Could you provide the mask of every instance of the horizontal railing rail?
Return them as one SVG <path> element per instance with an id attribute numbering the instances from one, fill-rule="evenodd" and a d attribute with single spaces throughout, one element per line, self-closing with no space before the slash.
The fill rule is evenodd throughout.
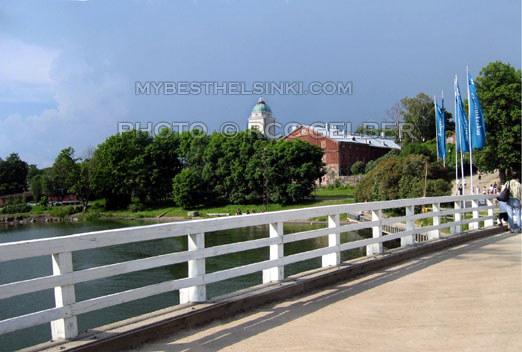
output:
<path id="1" fill-rule="evenodd" d="M 341 251 L 365 247 L 367 256 L 383 253 L 383 242 L 400 239 L 402 247 L 412 245 L 416 242 L 441 238 L 441 230 L 450 228 L 450 234 L 462 233 L 462 225 L 469 225 L 469 229 L 478 229 L 482 221 L 484 227 L 493 226 L 495 206 L 493 202 L 495 195 L 467 195 L 408 199 L 307 208 L 265 213 L 159 224 L 85 233 L 73 235 L 7 243 L 0 244 L 0 262 L 49 255 L 53 265 L 53 275 L 9 283 L 0 285 L 0 299 L 7 298 L 54 288 L 56 307 L 7 319 L 0 321 L 0 334 L 51 322 L 52 339 L 73 338 L 78 335 L 77 316 L 82 314 L 159 294 L 179 290 L 180 303 L 201 302 L 206 300 L 206 285 L 253 273 L 262 272 L 264 283 L 284 279 L 284 266 L 314 258 L 322 258 L 322 267 L 340 265 Z M 75 251 L 183 236 L 188 236 L 188 250 L 74 271 L 71 257 Z M 176 280 L 159 283 L 76 302 L 74 285 L 93 280 L 171 265 L 188 262 L 187 277 Z M 259 248 L 269 248 L 269 259 L 259 262 L 210 273 L 205 273 L 205 259 Z M 269 237 L 210 247 L 205 247 L 204 233 L 260 225 L 269 225 Z M 327 216 L 329 227 L 288 234 L 283 234 L 283 223 Z M 328 243 L 326 247 L 284 256 L 284 244 L 327 236 Z M 341 244 L 340 233 L 371 228 L 373 237 Z M 371 212 L 371 220 L 367 221 L 340 225 L 340 215 L 362 212 Z M 382 210 L 405 208 L 406 216 L 382 217 Z M 415 213 L 415 207 L 428 205 L 432 208 L 430 212 Z M 432 219 L 430 226 L 415 225 L 415 221 Z M 447 216 L 452 217 L 451 221 L 443 223 L 441 219 Z M 472 218 L 466 219 L 462 214 L 472 212 Z M 465 208 L 466 202 L 471 202 L 471 208 Z M 450 207 L 442 210 L 441 203 Z M 392 224 L 402 224 L 402 229 Z M 385 226 L 388 234 L 383 235 Z M 479 215 L 487 210 L 487 215 Z M 485 201 L 486 205 L 478 205 Z"/>

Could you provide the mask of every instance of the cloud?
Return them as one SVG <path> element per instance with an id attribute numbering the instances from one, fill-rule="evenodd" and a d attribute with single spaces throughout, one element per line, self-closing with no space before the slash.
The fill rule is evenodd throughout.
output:
<path id="1" fill-rule="evenodd" d="M 57 108 L 45 110 L 38 114 L 29 115 L 15 114 L 0 117 L 0 157 L 4 157 L 13 152 L 17 152 L 22 159 L 42 167 L 50 166 L 60 150 L 69 146 L 73 146 L 79 155 L 90 146 L 95 146 L 100 143 L 108 136 L 117 133 L 117 122 L 123 120 L 128 114 L 128 106 L 133 87 L 124 77 L 113 72 L 104 58 L 92 57 L 87 60 L 81 53 L 70 50 L 62 50 L 57 56 L 47 55 L 41 65 L 46 67 L 33 69 L 36 76 L 31 79 L 25 71 L 20 71 L 20 76 L 12 74 L 8 80 L 12 83 L 16 81 L 22 89 L 17 91 L 32 90 L 35 86 L 42 85 L 49 88 Z M 16 42 L 12 42 L 20 48 L 30 47 Z"/>
<path id="2" fill-rule="evenodd" d="M 49 75 L 52 63 L 59 54 L 58 50 L 24 42 L 9 36 L 4 35 L 0 35 L 0 73 L 0 101 L 5 102 L 37 102 L 48 101 L 52 99 L 52 94 L 51 87 L 52 81 Z"/>

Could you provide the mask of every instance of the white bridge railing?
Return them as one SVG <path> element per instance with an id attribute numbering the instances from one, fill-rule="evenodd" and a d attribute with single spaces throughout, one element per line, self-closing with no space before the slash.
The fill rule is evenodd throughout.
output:
<path id="1" fill-rule="evenodd" d="M 0 244 L 0 262 L 46 255 L 52 260 L 53 275 L 0 285 L 0 299 L 54 288 L 55 308 L 48 309 L 0 321 L 0 334 L 6 333 L 50 322 L 53 339 L 72 338 L 78 335 L 77 316 L 92 311 L 179 289 L 180 303 L 206 301 L 206 285 L 212 283 L 261 271 L 264 283 L 284 279 L 284 266 L 290 264 L 322 256 L 322 267 L 339 265 L 342 251 L 364 247 L 368 256 L 383 253 L 383 242 L 400 238 L 401 246 L 413 245 L 417 234 L 425 234 L 431 239 L 439 239 L 442 229 L 449 228 L 451 234 L 461 233 L 463 225 L 468 224 L 470 229 L 478 229 L 481 221 L 485 227 L 493 226 L 494 212 L 493 195 L 468 195 L 410 199 L 318 207 L 247 215 L 169 223 L 94 232 L 74 235 Z M 88 249 L 188 235 L 188 250 L 81 270 L 73 271 L 73 252 Z M 74 284 L 107 277 L 174 264 L 188 262 L 188 274 L 186 278 L 160 283 L 77 302 L 75 298 Z M 269 246 L 269 260 L 206 274 L 205 269 L 205 258 L 254 249 Z M 205 248 L 203 233 L 269 224 L 269 237 L 265 238 Z M 328 227 L 284 235 L 283 222 L 328 216 Z M 284 244 L 324 236 L 328 237 L 328 246 L 305 252 L 284 256 Z M 372 213 L 372 221 L 344 225 L 340 226 L 340 215 L 368 211 Z M 340 233 L 372 228 L 372 238 L 342 243 Z M 382 226 L 405 222 L 406 227 L 404 231 L 383 236 Z M 382 210 L 405 207 L 405 216 L 382 218 Z M 415 228 L 415 220 L 433 218 L 432 226 Z M 432 212 L 415 214 L 415 206 L 432 206 Z M 451 217 L 451 222 L 443 223 L 440 218 Z M 473 217 L 465 219 L 464 212 L 471 212 Z M 479 206 L 479 200 L 486 201 L 486 206 Z M 465 208 L 464 203 L 471 203 L 471 208 Z M 449 207 L 442 209 L 440 205 L 446 203 Z M 480 211 L 488 213 L 480 217 Z"/>

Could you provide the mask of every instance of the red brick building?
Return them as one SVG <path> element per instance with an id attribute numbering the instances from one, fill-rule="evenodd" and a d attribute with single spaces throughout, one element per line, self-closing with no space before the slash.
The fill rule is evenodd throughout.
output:
<path id="1" fill-rule="evenodd" d="M 32 200 L 33 195 L 32 192 L 22 192 L 24 193 L 20 193 L 7 195 L 0 196 L 0 206 L 3 206 L 12 202 L 15 202 L 20 200 L 24 198 L 24 197 L 28 199 L 28 200 Z"/>
<path id="2" fill-rule="evenodd" d="M 28 201 L 33 201 L 33 193 L 28 191 L 22 193 L 0 196 L 0 207 L 1 207 L 12 202 L 19 201 L 25 197 Z M 62 200 L 63 202 L 78 201 L 78 199 L 75 193 L 68 193 L 64 195 Z M 54 194 L 45 194 L 48 198 L 49 202 L 59 202 L 59 197 Z"/>
<path id="3" fill-rule="evenodd" d="M 350 167 L 357 161 L 367 162 L 378 158 L 384 155 L 393 149 L 400 149 L 393 139 L 380 137 L 350 134 L 345 131 L 337 130 L 332 130 L 325 128 L 316 128 L 303 125 L 295 129 L 284 138 L 289 139 L 300 139 L 321 147 L 324 152 L 323 161 L 326 165 L 327 174 L 323 178 L 321 184 L 327 184 L 342 176 L 346 176 L 350 175 Z"/>

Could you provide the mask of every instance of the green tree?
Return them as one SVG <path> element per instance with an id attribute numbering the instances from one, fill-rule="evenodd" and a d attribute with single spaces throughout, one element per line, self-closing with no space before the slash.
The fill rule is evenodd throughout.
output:
<path id="1" fill-rule="evenodd" d="M 364 135 L 373 136 L 380 136 L 380 133 L 381 131 L 375 128 L 370 128 L 374 126 L 370 124 L 369 124 L 367 125 L 361 125 L 356 128 L 355 133 Z"/>
<path id="2" fill-rule="evenodd" d="M 434 116 L 435 113 L 433 101 L 430 97 L 423 93 L 419 93 L 416 97 L 412 98 L 404 97 L 406 98 L 401 99 L 401 103 L 403 110 L 404 122 L 409 124 L 405 126 L 409 132 L 404 134 L 404 140 L 405 144 L 412 142 L 422 142 L 434 138 L 436 133 Z"/>
<path id="3" fill-rule="evenodd" d="M 178 152 L 180 141 L 180 137 L 178 133 L 173 133 L 171 129 L 163 128 L 154 138 L 152 142 L 145 147 L 144 166 L 147 177 L 142 185 L 141 190 L 145 194 L 140 197 L 146 199 L 150 202 L 156 202 L 165 199 L 172 194 L 172 180 L 176 174 L 180 172 L 182 165 L 178 156 Z"/>
<path id="4" fill-rule="evenodd" d="M 259 203 L 265 199 L 265 195 L 269 195 L 271 201 L 278 203 L 288 203 L 300 201 L 310 197 L 314 189 L 315 181 L 323 175 L 322 152 L 321 148 L 302 141 L 268 140 L 258 132 L 250 130 L 230 135 L 215 133 L 210 136 L 182 134 L 180 142 L 180 154 L 185 169 L 173 178 L 173 195 L 176 203 L 184 207 L 194 207 L 201 204 L 218 203 L 234 204 L 245 203 Z"/>
<path id="5" fill-rule="evenodd" d="M 197 131 L 186 132 L 181 136 L 180 147 L 180 156 L 185 168 L 199 175 L 198 184 L 200 188 L 198 194 L 200 204 L 207 203 L 227 204 L 252 203 L 261 202 L 263 195 L 263 175 L 261 151 L 268 142 L 264 136 L 256 131 L 249 130 L 227 135 L 216 132 L 209 136 Z M 179 177 L 174 179 L 175 194 L 184 189 L 188 189 L 186 182 Z M 179 195 L 174 198 L 180 199 Z"/>
<path id="6" fill-rule="evenodd" d="M 269 191 L 271 200 L 276 203 L 283 204 L 301 201 L 311 196 L 315 186 L 315 182 L 325 174 L 322 161 L 323 152 L 320 147 L 300 140 L 280 140 L 267 145 L 268 168 L 267 172 L 269 183 Z"/>
<path id="7" fill-rule="evenodd" d="M 432 139 L 436 137 L 435 115 L 435 111 L 433 99 L 423 93 L 419 93 L 416 97 L 412 98 L 406 97 L 401 100 L 400 110 L 399 114 L 402 116 L 404 123 L 402 130 L 403 145 L 413 142 L 424 142 Z M 451 120 L 453 116 L 445 109 L 445 122 L 447 130 L 451 130 L 454 128 L 454 124 Z"/>
<path id="8" fill-rule="evenodd" d="M 179 136 L 179 145 L 177 150 L 178 158 L 182 170 L 176 175 L 172 181 L 172 186 L 174 201 L 179 205 L 183 207 L 193 207 L 197 204 L 206 204 L 209 199 L 215 199 L 209 195 L 209 187 L 204 181 L 202 176 L 205 165 L 204 155 L 208 147 L 210 137 L 202 130 L 194 129 L 196 130 L 184 131 Z M 191 190 L 198 187 L 197 194 L 194 194 L 195 199 L 190 195 Z M 190 180 L 185 180 L 181 175 L 189 176 Z M 190 182 L 194 183 L 194 187 L 190 186 Z"/>
<path id="9" fill-rule="evenodd" d="M 33 194 L 33 198 L 35 202 L 39 202 L 41 197 L 44 195 L 43 190 L 43 176 L 41 175 L 34 175 L 30 180 L 30 190 Z"/>
<path id="10" fill-rule="evenodd" d="M 208 145 L 210 138 L 204 131 L 194 129 L 196 130 L 185 131 L 181 133 L 179 144 L 178 153 L 182 167 L 184 168 L 189 167 L 202 173 L 205 163 L 203 156 Z"/>
<path id="11" fill-rule="evenodd" d="M 203 178 L 208 187 L 209 192 L 222 202 L 232 203 L 237 204 L 242 203 L 259 202 L 262 198 L 263 191 L 262 186 L 262 180 L 255 177 L 256 173 L 255 169 L 260 166 L 259 158 L 254 156 L 261 154 L 261 150 L 266 145 L 267 141 L 263 135 L 254 130 L 248 130 L 228 135 L 217 133 L 213 133 L 210 138 L 209 142 L 204 154 L 205 165 L 203 169 Z"/>
<path id="12" fill-rule="evenodd" d="M 96 160 L 91 156 L 81 161 L 76 163 L 74 172 L 75 172 L 73 184 L 71 188 L 74 193 L 75 191 L 77 198 L 82 202 L 83 213 L 87 210 L 89 200 L 94 193 L 93 180 L 93 174 L 96 164 Z"/>
<path id="13" fill-rule="evenodd" d="M 44 195 L 43 190 L 43 171 L 39 169 L 32 163 L 29 167 L 27 177 L 28 182 L 30 191 L 33 193 L 33 198 L 35 202 L 39 202 L 40 198 Z"/>
<path id="14" fill-rule="evenodd" d="M 366 164 L 362 161 L 357 161 L 351 166 L 350 170 L 353 175 L 356 175 L 363 174 L 365 171 Z"/>
<path id="15" fill-rule="evenodd" d="M 42 171 L 40 169 L 39 170 L 35 164 L 29 164 L 28 167 L 27 180 L 31 180 L 34 177 L 42 174 Z"/>
<path id="16" fill-rule="evenodd" d="M 220 133 L 213 133 L 209 138 L 205 149 L 202 156 L 203 166 L 201 170 L 202 181 L 205 185 L 201 191 L 204 191 L 207 199 L 212 199 L 214 203 L 229 203 L 231 190 L 233 181 L 231 175 L 233 166 L 232 164 L 237 156 L 236 150 L 230 149 L 225 146 L 226 140 L 225 136 Z"/>
<path id="17" fill-rule="evenodd" d="M 389 128 L 391 124 L 388 121 L 386 125 L 381 125 L 381 127 L 383 126 L 386 128 L 374 128 L 376 125 L 379 126 L 379 123 L 375 122 L 371 123 L 369 123 L 361 125 L 356 128 L 355 133 L 369 136 L 373 136 L 380 137 L 383 132 L 385 137 L 393 138 L 395 135 L 395 131 L 393 128 Z"/>
<path id="18" fill-rule="evenodd" d="M 189 168 L 183 170 L 174 177 L 173 182 L 173 197 L 175 202 L 183 208 L 188 209 L 195 207 L 206 202 L 206 196 L 203 191 L 204 187 L 204 183 L 200 173 Z"/>
<path id="19" fill-rule="evenodd" d="M 521 111 L 520 107 L 521 97 L 521 70 L 517 70 L 509 64 L 498 61 L 489 64 L 481 70 L 479 75 L 476 79 L 477 94 L 484 114 L 486 129 L 486 141 L 483 149 L 474 151 L 473 156 L 474 165 L 484 171 L 493 171 L 498 168 L 502 184 L 510 173 L 521 169 Z"/>
<path id="20" fill-rule="evenodd" d="M 29 168 L 28 164 L 24 161 L 15 153 L 11 153 L 5 160 L 0 159 L 0 195 L 4 195 L 18 193 L 22 193 L 27 187 L 27 176 Z"/>
<path id="21" fill-rule="evenodd" d="M 147 169 L 145 163 L 145 153 L 147 146 L 152 143 L 152 138 L 148 133 L 136 130 L 132 130 L 119 134 L 113 135 L 100 144 L 94 153 L 94 158 L 96 162 L 93 169 L 92 178 L 92 185 L 95 192 L 105 198 L 107 209 L 125 208 L 129 205 L 133 196 L 140 198 L 140 201 L 145 202 L 146 194 L 140 187 L 148 181 Z"/>
<path id="22" fill-rule="evenodd" d="M 59 201 L 62 201 L 64 196 L 70 191 L 77 177 L 77 171 L 76 160 L 74 157 L 74 150 L 71 146 L 62 150 L 56 158 L 50 171 L 47 187 L 50 192 L 56 195 Z"/>

